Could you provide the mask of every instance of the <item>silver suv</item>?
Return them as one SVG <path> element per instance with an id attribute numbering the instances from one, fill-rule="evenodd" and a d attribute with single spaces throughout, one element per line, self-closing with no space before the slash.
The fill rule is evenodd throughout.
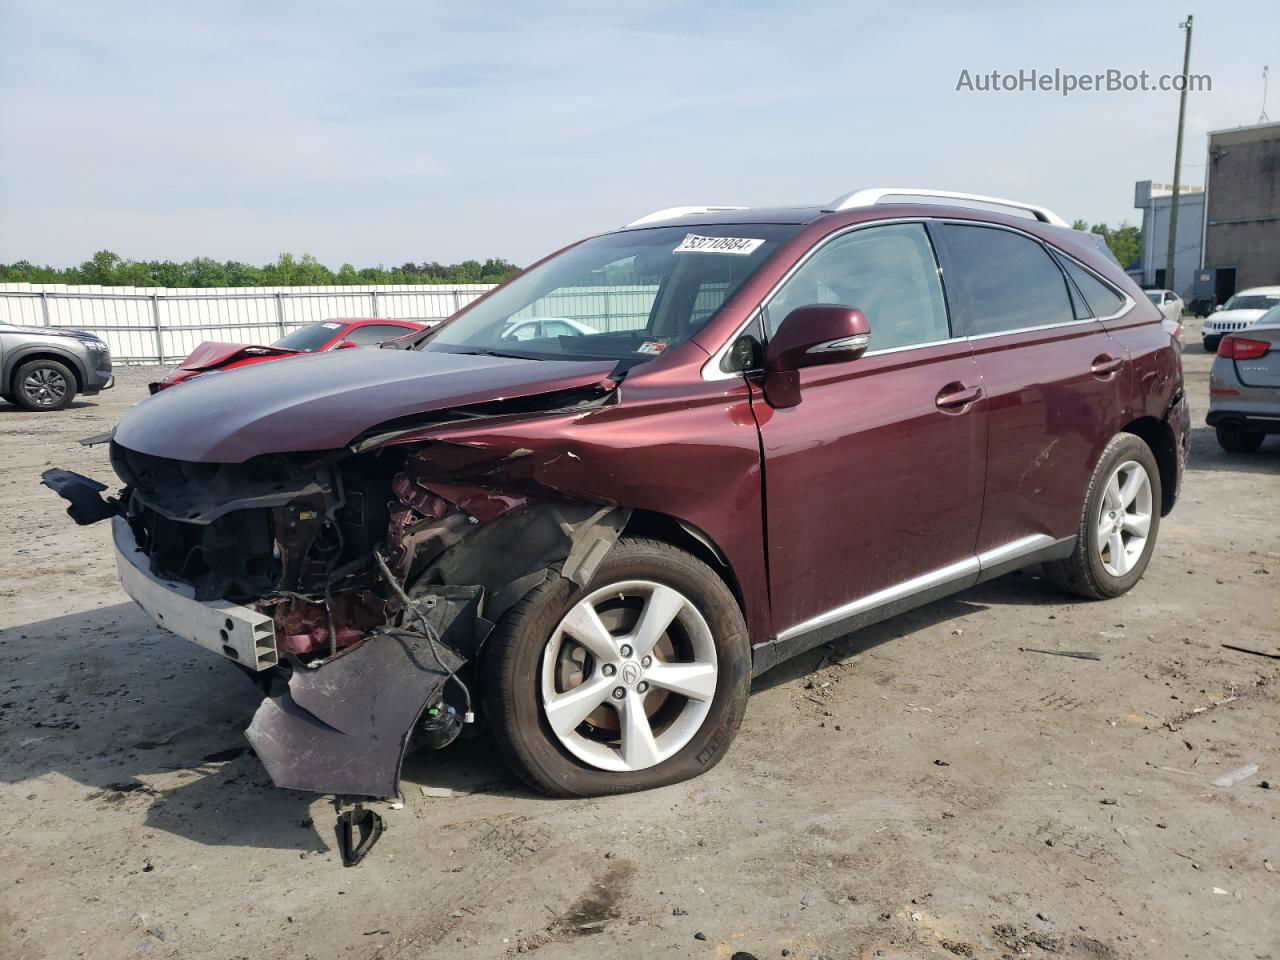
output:
<path id="1" fill-rule="evenodd" d="M 90 396 L 110 387 L 113 381 L 110 352 L 105 342 L 95 334 L 86 331 L 53 329 L 0 324 L 0 395 L 8 402 L 33 411 L 49 411 L 63 409 L 78 394 Z"/>

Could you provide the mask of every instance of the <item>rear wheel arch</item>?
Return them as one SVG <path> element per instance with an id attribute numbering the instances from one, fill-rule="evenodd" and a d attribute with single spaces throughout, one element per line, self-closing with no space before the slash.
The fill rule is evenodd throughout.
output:
<path id="1" fill-rule="evenodd" d="M 1120 432 L 1132 434 L 1143 440 L 1151 450 L 1156 460 L 1160 475 L 1161 485 L 1161 516 L 1167 515 L 1173 508 L 1177 487 L 1178 454 L 1176 437 L 1168 423 L 1153 416 L 1146 416 L 1135 420 L 1124 426 Z"/>

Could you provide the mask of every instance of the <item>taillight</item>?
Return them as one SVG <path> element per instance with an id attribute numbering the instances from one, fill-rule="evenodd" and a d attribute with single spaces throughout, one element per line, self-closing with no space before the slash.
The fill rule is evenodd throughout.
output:
<path id="1" fill-rule="evenodd" d="M 1271 343 L 1267 341 L 1260 341 L 1242 337 L 1232 336 L 1226 336 L 1220 342 L 1217 354 L 1219 356 L 1236 360 L 1246 360 L 1257 359 L 1265 355 L 1271 347 Z"/>

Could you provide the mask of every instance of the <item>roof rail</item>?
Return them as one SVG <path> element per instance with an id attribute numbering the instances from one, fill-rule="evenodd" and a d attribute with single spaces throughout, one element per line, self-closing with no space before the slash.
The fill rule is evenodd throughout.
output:
<path id="1" fill-rule="evenodd" d="M 625 224 L 626 228 L 664 220 L 690 215 L 729 211 L 747 209 L 743 206 L 711 205 L 704 205 L 700 206 L 680 206 L 661 209 Z"/>
<path id="2" fill-rule="evenodd" d="M 1069 224 L 1054 212 L 1041 206 L 1018 201 L 966 193 L 930 189 L 893 187 L 863 189 L 839 196 L 824 208 L 827 213 L 883 203 L 886 197 L 916 197 L 963 201 L 1007 208 L 1029 213 L 1038 220 L 1045 223 L 1070 228 Z"/>

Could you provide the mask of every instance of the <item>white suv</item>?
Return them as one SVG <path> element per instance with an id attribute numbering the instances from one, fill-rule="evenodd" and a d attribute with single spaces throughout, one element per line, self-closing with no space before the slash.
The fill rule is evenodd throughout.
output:
<path id="1" fill-rule="evenodd" d="M 1215 309 L 1202 323 L 1202 340 L 1206 352 L 1215 352 L 1223 335 L 1240 331 L 1252 326 L 1263 314 L 1280 303 L 1280 286 L 1253 287 L 1236 293 L 1223 305 Z"/>

